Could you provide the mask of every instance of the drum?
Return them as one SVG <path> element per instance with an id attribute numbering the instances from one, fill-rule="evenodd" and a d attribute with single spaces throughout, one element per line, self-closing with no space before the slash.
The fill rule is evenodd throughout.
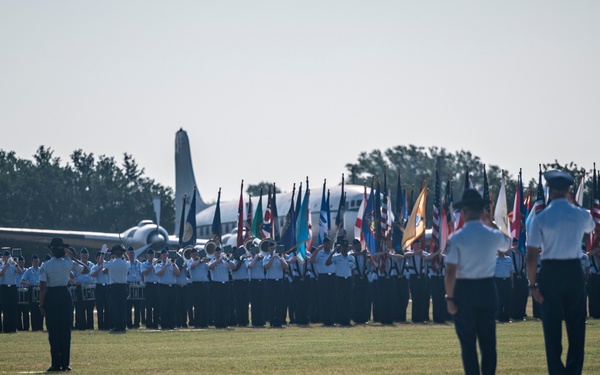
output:
<path id="1" fill-rule="evenodd" d="M 29 289 L 25 287 L 19 287 L 18 290 L 18 304 L 29 304 L 30 300 L 29 293 Z"/>
<path id="2" fill-rule="evenodd" d="M 143 300 L 144 298 L 144 285 L 135 283 L 131 283 L 127 286 L 129 287 L 128 300 Z"/>
<path id="3" fill-rule="evenodd" d="M 81 284 L 82 297 L 82 301 L 94 301 L 95 299 L 95 284 L 83 284 L 82 286 Z"/>
<path id="4" fill-rule="evenodd" d="M 40 288 L 39 286 L 35 286 L 31 288 L 31 302 L 34 303 L 39 303 Z"/>
<path id="5" fill-rule="evenodd" d="M 77 287 L 75 286 L 69 286 L 68 288 L 71 295 L 72 300 L 73 302 L 77 302 L 78 301 L 78 297 L 76 291 Z"/>

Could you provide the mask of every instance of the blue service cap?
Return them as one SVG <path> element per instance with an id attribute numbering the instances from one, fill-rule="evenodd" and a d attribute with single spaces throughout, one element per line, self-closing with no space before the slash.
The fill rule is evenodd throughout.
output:
<path id="1" fill-rule="evenodd" d="M 32 256 L 32 260 L 40 259 L 39 258 L 37 254 L 33 254 Z"/>
<path id="2" fill-rule="evenodd" d="M 150 254 L 154 255 L 155 253 L 153 249 L 152 248 L 148 248 L 146 251 L 146 254 Z"/>
<path id="3" fill-rule="evenodd" d="M 331 239 L 327 236 L 325 236 L 323 240 L 323 243 L 330 242 L 331 242 Z"/>
<path id="4" fill-rule="evenodd" d="M 567 190 L 570 186 L 574 184 L 574 179 L 572 175 L 567 172 L 559 170 L 552 170 L 544 173 L 543 175 L 549 187 L 554 189 L 563 190 Z"/>
<path id="5" fill-rule="evenodd" d="M 135 251 L 134 247 L 130 245 L 129 247 L 128 245 L 127 251 Z"/>
<path id="6" fill-rule="evenodd" d="M 5 250 L 3 254 L 3 256 L 9 256 L 10 258 L 11 254 L 9 250 Z"/>
<path id="7" fill-rule="evenodd" d="M 88 252 L 87 247 L 86 249 L 85 247 L 81 249 L 80 254 L 89 254 L 89 250 Z"/>
<path id="8" fill-rule="evenodd" d="M 168 249 L 169 248 L 165 247 L 161 250 L 160 254 L 162 255 L 163 254 L 168 254 Z"/>

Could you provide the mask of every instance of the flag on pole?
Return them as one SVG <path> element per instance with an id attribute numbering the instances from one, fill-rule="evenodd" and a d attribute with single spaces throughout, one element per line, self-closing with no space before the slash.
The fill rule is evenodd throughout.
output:
<path id="1" fill-rule="evenodd" d="M 238 218 L 237 227 L 237 233 L 236 246 L 240 248 L 243 244 L 244 240 L 244 215 L 243 210 L 244 206 L 243 201 L 243 181 L 242 179 L 240 191 L 240 196 L 238 206 L 238 215 L 237 220 Z"/>
<path id="2" fill-rule="evenodd" d="M 253 211 L 252 198 L 251 194 L 249 194 L 248 205 L 245 224 L 245 239 L 252 237 L 252 231 Z"/>
<path id="3" fill-rule="evenodd" d="M 326 201 L 327 211 L 327 219 L 328 231 L 331 230 L 331 222 L 330 197 L 330 191 L 331 190 L 327 189 L 327 197 Z"/>
<path id="4" fill-rule="evenodd" d="M 581 177 L 579 186 L 576 193 L 575 200 L 580 207 L 583 207 L 583 199 L 585 186 L 586 180 L 586 176 L 585 171 Z"/>
<path id="5" fill-rule="evenodd" d="M 278 219 L 278 214 L 276 196 L 276 186 L 274 182 L 273 185 L 272 207 L 271 211 L 272 213 L 272 227 L 273 237 L 275 241 L 279 241 L 280 239 L 280 235 Z"/>
<path id="6" fill-rule="evenodd" d="M 430 246 L 430 252 L 432 253 L 440 249 L 440 233 L 441 221 L 442 216 L 440 215 L 441 207 L 441 201 L 440 197 L 441 191 L 441 182 L 440 182 L 438 170 L 436 168 L 435 178 L 434 197 L 433 201 L 432 212 L 432 228 Z"/>
<path id="7" fill-rule="evenodd" d="M 537 187 L 537 193 L 536 200 L 532 208 L 527 216 L 526 223 L 526 229 L 528 229 L 533 218 L 540 212 L 544 209 L 546 205 L 545 200 L 544 190 L 542 182 L 542 178 L 541 163 L 539 166 L 538 184 Z"/>
<path id="8" fill-rule="evenodd" d="M 375 194 L 374 199 L 374 212 L 376 224 L 375 231 L 376 248 L 378 252 L 383 250 L 383 242 L 381 226 L 381 205 L 382 207 L 381 198 L 381 192 L 379 180 L 377 179 Z"/>
<path id="9" fill-rule="evenodd" d="M 386 242 L 388 230 L 388 203 L 387 180 L 387 171 L 388 170 L 384 169 L 384 179 L 383 196 L 381 200 L 381 224 L 382 242 Z"/>
<path id="10" fill-rule="evenodd" d="M 286 252 L 296 247 L 295 214 L 294 200 L 295 192 L 295 183 L 293 189 L 290 206 L 287 214 L 285 220 L 284 225 L 282 229 L 281 239 L 285 248 Z"/>
<path id="11" fill-rule="evenodd" d="M 488 180 L 486 170 L 486 166 L 484 163 L 483 168 L 484 168 L 483 173 L 483 200 L 491 203 L 489 188 Z M 487 204 L 489 205 L 484 206 L 484 210 L 488 213 L 491 213 L 491 204 Z"/>
<path id="12" fill-rule="evenodd" d="M 345 182 L 344 174 L 342 174 L 342 179 L 340 199 L 338 206 L 338 210 L 336 215 L 335 222 L 336 227 L 337 231 L 337 237 L 342 236 L 346 237 L 345 224 L 346 197 L 344 188 Z"/>
<path id="13" fill-rule="evenodd" d="M 307 248 L 309 245 L 309 241 L 311 236 L 309 228 L 309 201 L 310 191 L 307 185 L 306 191 L 299 210 L 299 216 L 297 220 L 296 227 L 296 254 L 298 258 L 303 262 L 306 257 Z"/>
<path id="14" fill-rule="evenodd" d="M 506 186 L 504 171 L 502 171 L 502 176 L 500 189 L 498 195 L 496 204 L 494 212 L 494 220 L 500 231 L 506 235 L 510 237 L 511 231 L 509 226 L 508 211 L 507 207 Z"/>
<path id="15" fill-rule="evenodd" d="M 406 195 L 403 191 L 401 182 L 400 171 L 397 171 L 397 185 L 395 203 L 393 211 L 395 215 L 395 219 L 393 223 L 392 234 L 392 246 L 396 252 L 401 252 L 401 247 L 403 234 L 405 229 L 406 220 L 408 215 L 407 210 L 406 199 Z"/>
<path id="16" fill-rule="evenodd" d="M 184 193 L 180 222 L 178 238 L 178 243 L 180 248 L 184 247 L 183 246 L 184 229 L 185 225 L 185 213 L 186 199 L 187 195 L 185 194 Z"/>
<path id="17" fill-rule="evenodd" d="M 308 220 L 307 218 L 308 226 L 308 240 L 306 243 L 306 249 L 311 249 L 312 247 L 313 236 L 312 223 L 312 217 L 310 205 L 310 199 L 307 203 L 307 214 Z M 309 193 L 309 182 L 308 177 L 306 179 L 306 192 Z M 309 199 L 310 195 L 310 193 L 308 196 Z"/>
<path id="18" fill-rule="evenodd" d="M 295 209 L 295 220 L 297 221 L 300 215 L 300 209 L 302 201 L 302 182 L 301 182 L 299 187 L 296 204 Z"/>
<path id="19" fill-rule="evenodd" d="M 182 248 L 191 245 L 195 245 L 197 239 L 196 216 L 196 188 L 194 185 L 193 195 L 187 217 L 184 227 L 182 244 Z"/>
<path id="20" fill-rule="evenodd" d="M 448 227 L 448 235 L 454 232 L 456 224 L 455 211 L 454 207 L 453 194 L 453 182 L 448 175 L 446 186 L 445 196 L 446 218 L 447 223 Z"/>
<path id="21" fill-rule="evenodd" d="M 356 218 L 355 222 L 354 233 L 354 238 L 360 240 L 363 247 L 365 246 L 364 236 L 362 230 L 362 222 L 368 199 L 366 191 L 366 186 L 364 183 L 364 189 L 363 198 L 359 207 Z"/>
<path id="22" fill-rule="evenodd" d="M 264 218 L 262 228 L 262 238 L 273 238 L 272 225 L 272 216 L 271 212 L 272 202 L 272 192 L 271 185 L 269 185 L 268 196 L 267 206 L 264 214 Z"/>
<path id="23" fill-rule="evenodd" d="M 456 210 L 455 213 L 455 226 L 456 224 L 455 230 L 457 230 L 461 228 L 464 224 L 464 219 L 461 214 L 460 210 Z M 473 185 L 470 178 L 469 172 L 469 168 L 467 165 L 466 170 L 464 182 L 464 188 L 463 192 L 469 189 L 473 189 Z"/>
<path id="24" fill-rule="evenodd" d="M 263 220 L 262 197 L 262 188 L 261 186 L 259 201 L 255 212 L 251 230 L 252 234 L 255 238 L 261 239 L 264 238 L 262 232 Z"/>
<path id="25" fill-rule="evenodd" d="M 511 226 L 511 237 L 519 239 L 519 248 L 523 254 L 525 252 L 525 243 L 526 229 L 524 221 L 525 208 L 523 194 L 522 176 L 522 172 L 520 169 L 519 173 L 513 208 Z"/>
<path id="26" fill-rule="evenodd" d="M 424 234 L 425 230 L 426 211 L 427 189 L 427 181 L 425 181 L 424 185 L 416 201 L 411 214 L 408 220 L 403 238 L 402 249 L 405 250 L 422 235 Z"/>
<path id="27" fill-rule="evenodd" d="M 375 254 L 378 250 L 376 246 L 376 231 L 379 232 L 379 224 L 376 220 L 375 208 L 375 200 L 374 193 L 375 195 L 373 184 L 374 182 L 372 178 L 370 193 L 365 209 L 362 220 L 362 233 L 364 237 L 365 245 L 371 254 Z"/>
<path id="28" fill-rule="evenodd" d="M 213 237 L 216 241 L 220 243 L 222 235 L 221 216 L 220 208 L 220 204 L 221 188 L 219 188 L 218 197 L 217 202 L 215 207 L 215 211 L 212 224 L 212 229 Z"/>
<path id="29" fill-rule="evenodd" d="M 589 248 L 590 250 L 598 246 L 600 239 L 600 182 L 599 180 L 600 176 L 597 174 L 595 162 L 594 164 L 593 178 L 592 189 L 592 202 L 590 212 L 595 223 L 595 230 L 590 234 L 589 241 Z"/>
<path id="30" fill-rule="evenodd" d="M 319 219 L 318 238 L 318 245 L 322 244 L 325 237 L 328 236 L 328 215 L 327 213 L 328 209 L 326 197 L 325 193 L 326 189 L 326 180 L 324 180 L 323 186 L 321 203 Z"/>

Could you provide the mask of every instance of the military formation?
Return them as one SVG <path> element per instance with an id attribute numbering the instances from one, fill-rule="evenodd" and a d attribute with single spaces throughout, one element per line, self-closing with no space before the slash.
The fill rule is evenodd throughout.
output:
<path id="1" fill-rule="evenodd" d="M 177 328 L 282 327 L 288 324 L 305 325 L 348 326 L 373 322 L 384 324 L 407 322 L 410 299 L 410 320 L 415 323 L 444 323 L 452 319 L 446 308 L 444 281 L 445 269 L 445 254 L 425 251 L 423 242 L 417 241 L 405 252 L 382 252 L 370 254 L 359 240 L 348 241 L 341 237 L 334 240 L 327 238 L 302 259 L 293 252 L 287 254 L 272 240 L 247 240 L 241 248 L 223 247 L 216 243 L 208 252 L 199 246 L 187 248 L 178 252 L 165 248 L 158 250 L 148 249 L 140 260 L 136 259 L 134 249 L 116 245 L 109 249 L 106 245 L 91 256 L 88 249 L 66 248 L 90 270 L 86 273 L 70 271 L 68 289 L 73 301 L 72 328 L 78 330 L 109 330 L 117 332 L 141 328 L 171 330 Z M 43 261 L 36 255 L 31 256 L 28 268 L 21 253 L 4 247 L 0 264 L 0 293 L 1 329 L 3 333 L 44 330 L 44 318 L 40 312 L 40 272 Z M 500 322 L 521 321 L 527 319 L 526 308 L 529 298 L 525 257 L 514 240 L 511 249 L 497 256 L 494 279 L 498 293 L 499 307 L 496 320 Z M 600 319 L 600 255 L 597 249 L 585 253 L 585 246 L 581 253 L 581 264 L 586 276 L 589 316 Z M 533 318 L 539 318 L 539 304 L 533 300 Z"/>

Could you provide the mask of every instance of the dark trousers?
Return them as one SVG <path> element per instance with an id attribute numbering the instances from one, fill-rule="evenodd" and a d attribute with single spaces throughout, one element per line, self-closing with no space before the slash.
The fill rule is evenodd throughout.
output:
<path id="1" fill-rule="evenodd" d="M 572 260 L 550 260 L 542 261 L 542 266 L 540 272 L 539 287 L 545 301 L 541 304 L 542 325 L 543 325 L 547 362 L 549 374 L 581 374 L 584 360 L 585 332 L 585 323 L 586 319 L 585 302 L 586 297 L 584 277 L 579 258 Z M 565 322 L 569 345 L 565 365 L 561 361 L 562 347 L 562 319 Z"/>
<path id="2" fill-rule="evenodd" d="M 436 323 L 445 323 L 448 317 L 447 308 L 447 304 L 445 300 L 445 293 L 444 276 L 430 276 L 430 290 L 431 298 L 433 309 L 433 321 Z"/>
<path id="3" fill-rule="evenodd" d="M 159 284 L 151 282 L 147 282 L 145 286 L 145 290 L 144 295 L 145 299 L 146 319 L 146 328 L 151 329 L 158 329 L 160 319 L 159 300 Z"/>
<path id="4" fill-rule="evenodd" d="M 193 282 L 191 285 L 191 293 L 190 297 L 191 303 L 193 307 L 193 317 L 190 322 L 197 328 L 204 328 L 208 327 L 209 323 L 209 309 L 210 305 L 209 294 L 209 282 Z"/>
<path id="5" fill-rule="evenodd" d="M 174 284 L 158 284 L 160 320 L 160 325 L 161 329 L 174 329 L 176 322 L 176 313 L 177 291 L 178 285 Z"/>
<path id="6" fill-rule="evenodd" d="M 126 306 L 127 314 L 126 313 L 127 328 L 139 328 L 142 315 L 143 315 L 142 308 L 143 310 L 143 300 L 138 299 L 134 300 L 127 298 Z M 129 286 L 128 284 L 128 297 L 129 295 Z M 131 316 L 133 312 L 133 317 Z"/>
<path id="7" fill-rule="evenodd" d="M 94 329 L 94 310 L 95 302 L 94 300 L 84 301 L 83 298 L 82 288 L 81 285 L 77 285 L 76 288 L 75 293 L 77 293 L 78 300 L 74 303 L 75 307 L 75 328 L 78 330 Z"/>
<path id="8" fill-rule="evenodd" d="M 353 319 L 355 323 L 359 324 L 363 324 L 369 321 L 371 313 L 371 300 L 369 290 L 369 284 L 368 279 L 364 276 L 355 276 L 354 280 L 353 297 Z"/>
<path id="9" fill-rule="evenodd" d="M 456 281 L 454 296 L 458 311 L 454 318 L 456 331 L 461 347 L 462 360 L 465 374 L 495 374 L 497 361 L 496 344 L 496 328 L 497 294 L 493 278 L 469 280 L 460 279 Z M 476 350 L 478 340 L 481 353 L 481 372 Z"/>
<path id="10" fill-rule="evenodd" d="M 338 323 L 344 326 L 349 326 L 352 315 L 352 292 L 353 282 L 352 277 L 341 277 L 337 276 L 336 279 L 336 291 L 338 314 Z"/>
<path id="11" fill-rule="evenodd" d="M 39 331 L 43 330 L 43 318 L 40 311 L 39 304 L 38 302 L 32 303 L 34 302 L 30 303 L 31 319 L 31 327 L 32 331 Z"/>
<path id="12" fill-rule="evenodd" d="M 311 291 L 309 297 L 310 302 L 309 313 L 309 319 L 310 323 L 318 323 L 322 322 L 321 315 L 320 300 L 320 296 L 318 290 L 319 283 L 318 278 L 313 278 L 309 280 L 311 285 L 310 289 Z"/>
<path id="13" fill-rule="evenodd" d="M 312 279 L 308 278 L 294 277 L 292 285 L 293 293 L 293 302 L 295 314 L 295 323 L 301 325 L 306 325 L 310 323 L 309 316 L 312 287 Z"/>
<path id="14" fill-rule="evenodd" d="M 220 282 L 212 281 L 210 287 L 212 297 L 214 309 L 213 313 L 214 321 L 215 328 L 226 328 L 227 324 L 229 308 L 230 292 L 230 287 L 229 282 Z"/>
<path id="15" fill-rule="evenodd" d="M 596 274 L 590 274 L 588 282 L 588 289 L 589 317 L 596 319 L 600 319 L 600 275 Z"/>
<path id="16" fill-rule="evenodd" d="M 2 300 L 3 312 L 3 333 L 9 333 L 16 332 L 16 326 L 18 310 L 17 308 L 18 300 L 18 294 L 16 285 L 0 285 L 0 299 Z"/>
<path id="17" fill-rule="evenodd" d="M 252 326 L 257 327 L 261 327 L 265 325 L 266 321 L 265 315 L 266 311 L 265 304 L 265 279 L 251 279 L 250 284 L 250 292 L 251 314 L 251 322 Z"/>
<path id="18" fill-rule="evenodd" d="M 375 281 L 377 298 L 379 317 L 379 321 L 383 324 L 393 324 L 393 305 L 392 300 L 394 292 L 394 277 L 379 276 L 379 278 Z"/>
<path id="19" fill-rule="evenodd" d="M 188 285 L 178 285 L 176 289 L 177 293 L 176 294 L 177 298 L 175 315 L 176 313 L 176 319 L 175 326 L 180 327 L 186 328 L 188 323 L 188 314 L 189 294 L 189 290 Z"/>
<path id="20" fill-rule="evenodd" d="M 267 316 L 269 320 L 271 327 L 281 327 L 285 320 L 284 295 L 284 284 L 283 279 L 266 279 L 266 291 L 265 293 L 267 302 L 266 303 L 268 311 Z"/>
<path id="21" fill-rule="evenodd" d="M 497 318 L 499 322 L 509 322 L 510 318 L 512 299 L 512 283 L 510 277 L 505 278 L 495 278 L 495 283 L 498 295 L 498 301 L 499 301 L 497 314 Z"/>
<path id="22" fill-rule="evenodd" d="M 370 295 L 372 302 L 372 314 L 374 322 L 381 322 L 380 305 L 379 301 L 380 299 L 380 294 L 378 290 L 380 286 L 379 279 L 376 279 L 369 283 L 369 287 Z"/>
<path id="23" fill-rule="evenodd" d="M 336 308 L 335 301 L 336 303 L 335 291 L 335 275 L 331 274 L 319 274 L 318 284 L 318 288 L 320 307 L 320 314 L 322 323 L 326 326 L 332 326 L 336 320 Z"/>
<path id="24" fill-rule="evenodd" d="M 394 284 L 395 284 L 394 297 L 392 308 L 393 320 L 397 322 L 406 322 L 407 318 L 407 309 L 410 297 L 409 282 L 407 278 L 403 276 L 398 276 L 400 277 L 396 277 Z"/>
<path id="25" fill-rule="evenodd" d="M 24 303 L 26 304 L 19 303 L 17 309 L 17 329 L 20 331 L 28 331 L 30 326 L 30 303 Z M 30 296 L 30 291 L 29 294 Z"/>
<path id="26" fill-rule="evenodd" d="M 111 310 L 110 317 L 111 315 L 111 327 L 117 331 L 125 331 L 127 319 L 126 320 L 127 309 L 127 284 L 111 284 L 110 287 L 110 293 L 109 295 L 110 301 L 109 305 Z"/>
<path id="27" fill-rule="evenodd" d="M 283 319 L 282 323 L 287 324 L 286 318 L 288 315 L 291 323 L 295 323 L 295 310 L 296 306 L 292 303 L 293 297 L 294 299 L 293 292 L 293 288 L 292 283 L 286 274 L 284 276 L 284 281 L 283 304 L 283 308 L 284 310 L 283 315 Z"/>
<path id="28" fill-rule="evenodd" d="M 526 307 L 529 293 L 527 285 L 528 283 L 527 279 L 524 274 L 515 274 L 513 280 L 512 296 L 511 311 L 510 317 L 514 320 L 523 320 L 526 315 Z"/>
<path id="29" fill-rule="evenodd" d="M 410 275 L 409 281 L 411 298 L 412 298 L 412 309 L 411 307 L 412 316 L 411 320 L 416 323 L 420 323 L 426 321 L 428 317 L 428 304 L 429 294 L 427 291 L 427 281 L 425 277 L 416 275 Z"/>
<path id="30" fill-rule="evenodd" d="M 73 305 L 70 292 L 67 287 L 48 287 L 45 299 L 46 323 L 51 355 L 51 366 L 58 369 L 62 368 L 65 369 L 70 365 L 70 356 L 71 336 Z"/>
<path id="31" fill-rule="evenodd" d="M 96 306 L 98 326 L 98 330 L 106 330 L 110 328 L 110 317 L 110 313 L 108 307 L 109 285 L 96 284 L 95 296 L 96 300 Z"/>
<path id="32" fill-rule="evenodd" d="M 249 305 L 250 301 L 249 292 L 249 288 L 250 280 L 233 280 L 233 291 L 235 302 L 235 324 L 240 327 L 244 327 L 248 326 L 249 322 Z"/>

